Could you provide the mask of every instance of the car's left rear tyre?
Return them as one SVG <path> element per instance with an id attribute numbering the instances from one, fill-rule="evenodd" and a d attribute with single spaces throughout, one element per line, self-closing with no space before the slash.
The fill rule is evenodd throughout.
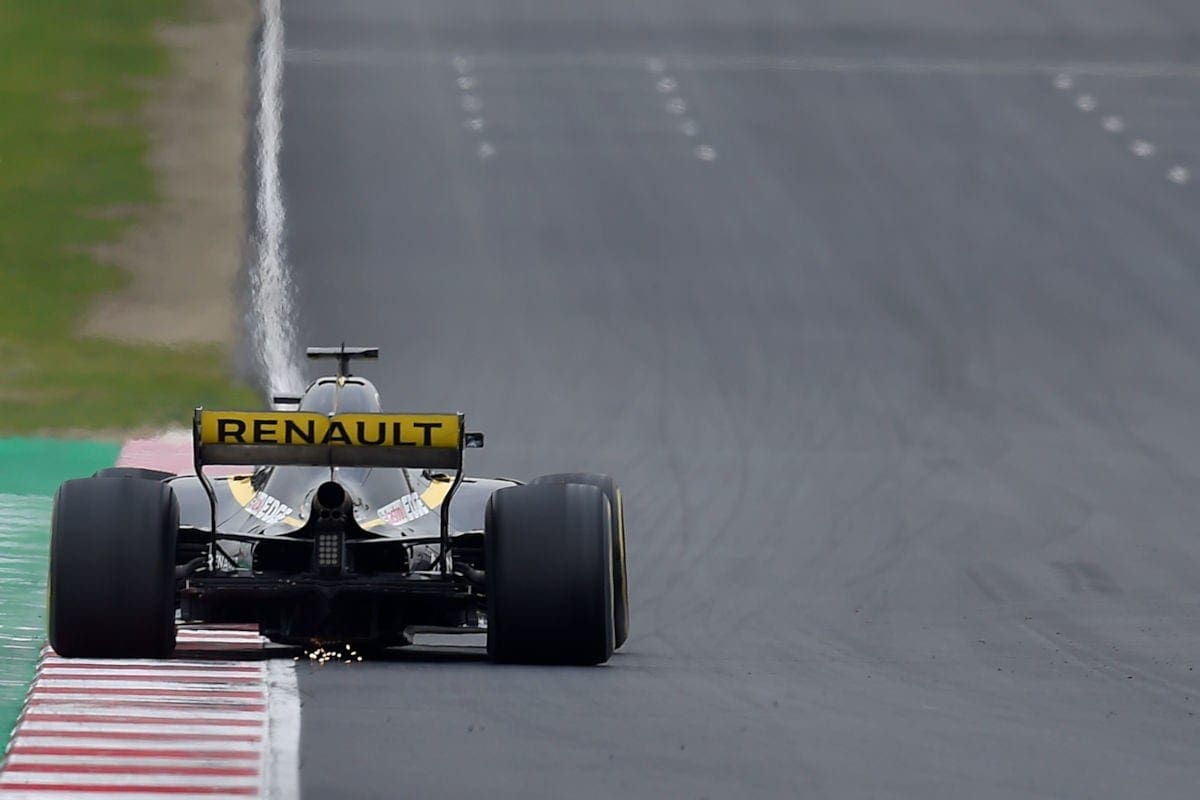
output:
<path id="1" fill-rule="evenodd" d="M 48 598 L 49 636 L 51 647 L 62 657 L 121 658 L 160 658 L 169 655 L 175 647 L 175 547 L 179 522 L 179 505 L 170 486 L 162 482 L 121 477 L 96 477 L 66 481 L 55 496 L 51 535 Z"/>

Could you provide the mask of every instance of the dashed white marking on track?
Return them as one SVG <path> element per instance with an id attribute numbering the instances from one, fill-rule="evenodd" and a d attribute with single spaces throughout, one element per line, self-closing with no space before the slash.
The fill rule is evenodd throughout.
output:
<path id="1" fill-rule="evenodd" d="M 646 60 L 646 67 L 651 73 L 660 74 L 665 71 L 666 67 L 664 60 L 656 57 L 652 57 Z"/>
<path id="2" fill-rule="evenodd" d="M 1142 159 L 1153 159 L 1158 153 L 1158 148 L 1154 143 L 1142 138 L 1136 138 L 1128 143 L 1128 150 L 1136 157 Z M 1192 177 L 1190 170 L 1182 164 L 1176 164 L 1167 169 L 1165 176 L 1171 183 L 1182 186 L 1188 184 Z M 1119 116 L 1110 113 L 1101 118 L 1101 126 L 1106 132 L 1116 135 L 1126 131 L 1127 123 Z M 1091 94 L 1084 93 L 1076 95 L 1074 105 L 1081 111 L 1088 113 L 1096 109 L 1099 104 L 1096 98 Z M 1075 84 L 1073 79 L 1065 73 L 1061 73 L 1054 78 L 1054 87 L 1060 90 L 1067 90 L 1073 88 Z"/>
<path id="3" fill-rule="evenodd" d="M 459 54 L 453 58 L 451 63 L 458 74 L 454 84 L 462 93 L 459 98 L 460 108 L 470 116 L 463 123 L 465 128 L 477 134 L 482 134 L 485 128 L 483 117 L 477 116 L 484 106 L 482 98 L 477 94 L 472 93 L 479 85 L 479 79 L 471 73 L 473 66 L 471 60 Z M 477 141 L 475 153 L 479 160 L 486 161 L 494 157 L 497 151 L 494 145 L 488 141 Z"/>
<path id="4" fill-rule="evenodd" d="M 690 139 L 697 136 L 700 131 L 700 125 L 693 117 L 687 116 L 688 104 L 686 100 L 678 94 L 680 87 L 679 81 L 669 75 L 661 75 L 662 70 L 650 70 L 662 76 L 655 80 L 655 90 L 661 95 L 667 95 L 663 110 L 668 114 L 679 118 L 678 129 L 684 136 Z M 700 144 L 691 148 L 691 152 L 697 159 L 707 162 L 715 161 L 717 157 L 717 150 L 710 144 Z"/>
<path id="5" fill-rule="evenodd" d="M 1130 151 L 1136 156 L 1140 158 L 1149 158 L 1154 156 L 1157 151 L 1157 147 L 1152 143 L 1143 139 L 1137 139 L 1130 143 Z"/>

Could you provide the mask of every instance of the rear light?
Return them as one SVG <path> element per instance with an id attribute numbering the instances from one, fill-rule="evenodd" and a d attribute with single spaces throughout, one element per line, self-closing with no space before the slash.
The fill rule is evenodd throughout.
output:
<path id="1" fill-rule="evenodd" d="M 320 532 L 315 538 L 316 560 L 318 571 L 325 573 L 335 573 L 341 571 L 343 562 L 344 544 L 344 538 L 342 532 L 338 531 Z"/>

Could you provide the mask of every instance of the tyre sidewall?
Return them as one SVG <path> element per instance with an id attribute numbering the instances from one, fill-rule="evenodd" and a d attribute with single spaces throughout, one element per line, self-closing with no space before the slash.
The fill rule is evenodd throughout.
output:
<path id="1" fill-rule="evenodd" d="M 630 622 L 623 499 L 623 495 L 612 477 L 603 474 L 583 473 L 560 473 L 542 476 L 533 480 L 530 485 L 575 483 L 595 486 L 601 490 L 609 500 L 612 516 L 611 526 L 613 551 L 612 560 L 614 603 L 614 627 L 615 647 L 620 648 L 627 640 Z"/>
<path id="2" fill-rule="evenodd" d="M 162 657 L 172 652 L 175 642 L 174 554 L 180 508 L 169 485 L 155 481 L 113 477 L 74 480 L 64 483 L 56 494 L 52 522 L 48 592 L 48 614 L 51 645 L 60 655 L 102 657 Z"/>
<path id="3" fill-rule="evenodd" d="M 519 486 L 498 490 L 489 500 L 485 518 L 489 621 L 488 650 L 495 660 L 535 663 L 598 664 L 610 658 L 614 646 L 610 511 L 606 498 L 598 488 L 580 484 Z"/>

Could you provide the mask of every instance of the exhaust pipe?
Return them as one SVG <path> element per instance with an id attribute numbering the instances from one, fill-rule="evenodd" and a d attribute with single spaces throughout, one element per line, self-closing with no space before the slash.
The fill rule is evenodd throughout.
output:
<path id="1" fill-rule="evenodd" d="M 313 500 L 313 516 L 317 519 L 324 521 L 339 521 L 348 516 L 350 503 L 349 498 L 344 488 L 338 482 L 328 481 L 318 487 Z"/>

